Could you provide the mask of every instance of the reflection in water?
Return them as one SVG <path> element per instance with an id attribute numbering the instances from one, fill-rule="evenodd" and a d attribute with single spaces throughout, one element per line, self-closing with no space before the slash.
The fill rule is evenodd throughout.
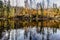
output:
<path id="1" fill-rule="evenodd" d="M 2 37 L 2 39 L 7 39 L 7 40 L 60 40 L 60 30 L 58 28 L 57 31 L 55 31 L 55 33 L 53 33 L 53 28 L 47 28 L 46 27 L 41 30 L 41 32 L 38 33 L 36 30 L 37 30 L 36 27 L 30 28 L 31 29 L 27 28 L 28 29 L 27 32 L 26 29 L 25 30 L 24 29 L 18 29 L 16 30 L 16 29 L 13 29 L 10 31 L 10 36 L 9 36 L 9 32 L 6 32 L 7 35 L 5 37 Z M 16 34 L 17 33 L 17 34 Z M 9 37 L 9 38 L 8 38 Z"/>
<path id="2" fill-rule="evenodd" d="M 0 22 L 0 26 L 1 28 L 5 28 L 11 29 L 12 27 L 12 29 L 16 28 L 17 25 L 17 28 L 29 27 L 29 26 L 33 27 L 36 26 L 41 27 L 41 21 L 36 22 L 36 21 L 29 22 L 29 21 L 17 20 L 7 20 L 9 21 L 5 20 L 3 21 L 2 19 Z M 57 28 L 55 27 L 59 28 L 60 24 L 60 21 L 56 20 L 46 20 L 48 21 L 43 21 L 43 27 L 54 27 Z M 10 28 L 8 28 L 8 27 L 9 27 Z"/>
<path id="3" fill-rule="evenodd" d="M 60 33 L 59 35 L 60 31 L 59 29 L 60 27 L 60 21 L 58 20 L 47 20 L 42 22 L 44 23 L 41 24 L 41 21 L 36 22 L 38 21 L 31 21 L 33 22 L 28 21 L 24 20 L 26 21 L 22 20 L 13 20 L 9 19 L 7 20 L 0 20 L 0 39 L 5 40 L 3 39 L 8 40 L 25 40 L 23 39 L 28 40 L 60 40 L 59 36 L 60 38 Z M 42 24 L 44 25 L 42 26 L 41 27 Z"/>

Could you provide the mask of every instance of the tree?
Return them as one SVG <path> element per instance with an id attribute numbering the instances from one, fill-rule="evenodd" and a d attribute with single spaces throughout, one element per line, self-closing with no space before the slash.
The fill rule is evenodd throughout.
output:
<path id="1" fill-rule="evenodd" d="M 7 19 L 9 17 L 10 7 L 10 0 L 8 0 L 7 9 Z"/>
<path id="2" fill-rule="evenodd" d="M 0 8 L 4 7 L 3 6 L 3 2 L 1 0 L 0 2 Z"/>
<path id="3" fill-rule="evenodd" d="M 0 1 L 0 17 L 4 16 L 3 15 L 3 3 L 4 2 Z"/>

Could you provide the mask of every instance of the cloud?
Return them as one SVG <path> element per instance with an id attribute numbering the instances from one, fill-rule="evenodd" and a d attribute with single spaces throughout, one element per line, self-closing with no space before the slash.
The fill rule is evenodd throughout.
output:
<path id="1" fill-rule="evenodd" d="M 54 4 L 52 3 L 56 3 L 58 7 L 59 5 L 60 7 L 60 0 L 49 0 L 50 2 L 50 6 L 51 6 Z M 17 0 L 17 6 L 24 6 L 25 5 L 24 2 L 26 0 Z M 11 1 L 11 5 L 14 6 L 16 6 L 16 0 L 9 0 Z M 42 2 L 42 0 L 36 0 L 36 2 Z M 45 5 L 47 5 L 47 0 L 43 0 L 45 1 Z M 4 1 L 5 0 L 3 0 L 3 1 Z"/>
<path id="2" fill-rule="evenodd" d="M 15 5 L 20 6 L 24 6 L 24 0 L 16 0 L 18 1 L 14 0 L 12 0 L 14 1 L 10 0 L 11 2 L 12 7 L 13 6 L 17 6 Z"/>

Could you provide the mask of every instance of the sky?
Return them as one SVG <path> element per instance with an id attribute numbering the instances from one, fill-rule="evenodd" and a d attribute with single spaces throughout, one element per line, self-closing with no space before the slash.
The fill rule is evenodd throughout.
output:
<path id="1" fill-rule="evenodd" d="M 49 4 L 52 8 L 53 3 L 57 4 L 58 8 L 60 5 L 60 0 L 49 0 Z M 24 1 L 26 0 L 17 0 L 17 6 L 23 6 L 24 7 L 25 6 Z M 9 0 L 12 2 L 10 3 L 12 6 L 16 6 L 16 0 Z M 36 4 L 38 2 L 42 2 L 42 0 L 36 0 Z M 47 5 L 47 0 L 44 0 L 45 4 L 46 7 Z"/>

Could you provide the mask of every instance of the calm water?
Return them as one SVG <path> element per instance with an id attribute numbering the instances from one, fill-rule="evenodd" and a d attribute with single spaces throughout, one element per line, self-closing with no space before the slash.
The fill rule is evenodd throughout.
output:
<path id="1" fill-rule="evenodd" d="M 0 20 L 0 36 L 1 34 L 0 39 L 3 40 L 60 40 L 60 21 L 58 20 L 53 20 L 39 21 L 35 21 L 21 20 L 13 20 L 7 19 L 9 20 Z"/>

